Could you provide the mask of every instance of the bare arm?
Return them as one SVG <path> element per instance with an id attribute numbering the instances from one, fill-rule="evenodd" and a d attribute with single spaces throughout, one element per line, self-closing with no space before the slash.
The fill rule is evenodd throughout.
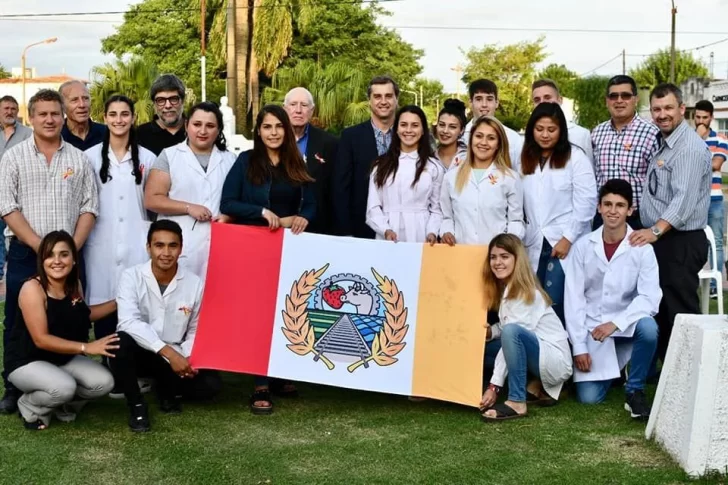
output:
<path id="1" fill-rule="evenodd" d="M 144 192 L 144 204 L 146 209 L 160 214 L 171 215 L 183 215 L 188 213 L 188 208 L 191 204 L 182 201 L 171 200 L 168 195 L 171 187 L 171 178 L 169 174 L 160 170 L 155 169 L 151 169 L 147 181 Z"/>
<path id="2" fill-rule="evenodd" d="M 41 242 L 41 237 L 35 233 L 21 212 L 16 210 L 4 216 L 4 220 L 10 229 L 17 238 L 32 249 L 36 254 Z"/>
<path id="3" fill-rule="evenodd" d="M 116 311 L 117 307 L 115 300 L 111 300 L 100 304 L 90 305 L 89 307 L 91 311 L 90 315 L 90 319 L 93 323 L 107 316 Z"/>
<path id="4" fill-rule="evenodd" d="M 87 212 L 80 215 L 77 221 L 73 237 L 75 243 L 78 250 L 82 248 L 95 224 L 96 218 L 92 213 Z"/>

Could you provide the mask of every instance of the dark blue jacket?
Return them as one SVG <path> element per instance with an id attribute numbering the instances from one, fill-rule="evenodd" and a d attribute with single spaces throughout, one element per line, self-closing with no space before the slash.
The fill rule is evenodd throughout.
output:
<path id="1" fill-rule="evenodd" d="M 236 223 L 251 225 L 267 225 L 266 221 L 262 216 L 263 208 L 270 209 L 270 202 L 269 197 L 271 185 L 270 177 L 263 184 L 255 185 L 249 179 L 247 174 L 251 150 L 240 154 L 227 176 L 222 191 L 220 213 L 233 217 Z M 302 195 L 298 215 L 306 219 L 310 222 L 314 220 L 316 212 L 316 205 L 313 184 L 307 183 L 300 186 Z"/>

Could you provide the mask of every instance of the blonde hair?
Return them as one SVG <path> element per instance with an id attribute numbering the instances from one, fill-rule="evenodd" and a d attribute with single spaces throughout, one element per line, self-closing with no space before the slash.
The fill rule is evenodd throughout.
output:
<path id="1" fill-rule="evenodd" d="M 494 237 L 489 245 L 488 256 L 484 266 L 483 273 L 485 292 L 485 296 L 491 310 L 498 310 L 506 288 L 508 287 L 507 299 L 512 300 L 521 300 L 528 305 L 533 304 L 536 292 L 540 292 L 547 305 L 550 306 L 552 302 L 542 287 L 532 269 L 522 241 L 514 235 L 503 233 Z M 495 247 L 502 249 L 515 257 L 514 271 L 507 281 L 501 281 L 494 275 L 490 265 L 490 255 Z"/>
<path id="2" fill-rule="evenodd" d="M 490 116 L 482 116 L 473 122 L 469 137 L 466 163 L 462 164 L 458 170 L 455 185 L 455 191 L 460 194 L 470 178 L 475 160 L 473 154 L 473 137 L 478 127 L 483 124 L 487 124 L 495 130 L 499 140 L 499 145 L 493 162 L 500 171 L 504 174 L 508 174 L 512 168 L 512 164 L 509 154 L 509 143 L 503 125 L 496 119 Z"/>

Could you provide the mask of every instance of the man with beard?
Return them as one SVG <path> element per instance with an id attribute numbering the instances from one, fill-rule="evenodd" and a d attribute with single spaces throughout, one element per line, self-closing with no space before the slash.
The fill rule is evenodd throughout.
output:
<path id="1" fill-rule="evenodd" d="M 373 230 L 367 226 L 365 219 L 368 194 L 369 180 L 372 164 L 377 157 L 386 153 L 392 140 L 393 126 L 400 91 L 396 82 L 390 76 L 377 76 L 370 81 L 367 91 L 371 113 L 371 119 L 342 131 L 332 177 L 332 189 L 334 213 L 334 222 L 337 234 L 345 236 L 373 239 L 375 235 Z"/>
<path id="2" fill-rule="evenodd" d="M 137 132 L 139 144 L 151 151 L 158 156 L 164 149 L 183 142 L 186 136 L 183 112 L 185 97 L 185 87 L 183 82 L 176 76 L 172 74 L 163 74 L 154 81 L 150 90 L 151 99 L 154 104 L 155 116 L 153 120 L 138 127 Z"/>
<path id="3" fill-rule="evenodd" d="M 0 98 L 0 159 L 7 150 L 32 136 L 32 130 L 18 122 L 18 114 L 19 110 L 17 101 L 10 95 Z"/>
<path id="4" fill-rule="evenodd" d="M 59 88 L 59 92 L 63 100 L 63 106 L 66 118 L 61 134 L 62 139 L 80 150 L 84 151 L 102 142 L 106 134 L 107 127 L 90 119 L 90 95 L 86 84 L 77 80 L 73 80 L 63 83 Z"/>
<path id="5" fill-rule="evenodd" d="M 707 260 L 708 244 L 704 229 L 707 224 L 710 199 L 711 155 L 705 143 L 695 131 L 690 128 L 684 118 L 685 108 L 681 91 L 674 84 L 660 84 L 653 89 L 650 95 L 650 107 L 653 119 L 661 134 L 658 149 L 649 162 L 640 216 L 644 229 L 633 231 L 629 237 L 630 244 L 637 247 L 652 243 L 659 266 L 659 278 L 663 296 L 656 319 L 659 327 L 658 357 L 664 361 L 675 316 L 680 313 L 699 314 L 700 310 L 698 294 L 699 272 Z"/>

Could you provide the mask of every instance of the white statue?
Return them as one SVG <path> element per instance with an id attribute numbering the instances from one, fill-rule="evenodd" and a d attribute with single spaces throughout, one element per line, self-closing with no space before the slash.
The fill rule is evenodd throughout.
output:
<path id="1" fill-rule="evenodd" d="M 223 116 L 223 132 L 228 143 L 232 142 L 235 132 L 236 120 L 233 109 L 228 105 L 228 96 L 223 96 L 220 100 L 220 110 Z"/>

